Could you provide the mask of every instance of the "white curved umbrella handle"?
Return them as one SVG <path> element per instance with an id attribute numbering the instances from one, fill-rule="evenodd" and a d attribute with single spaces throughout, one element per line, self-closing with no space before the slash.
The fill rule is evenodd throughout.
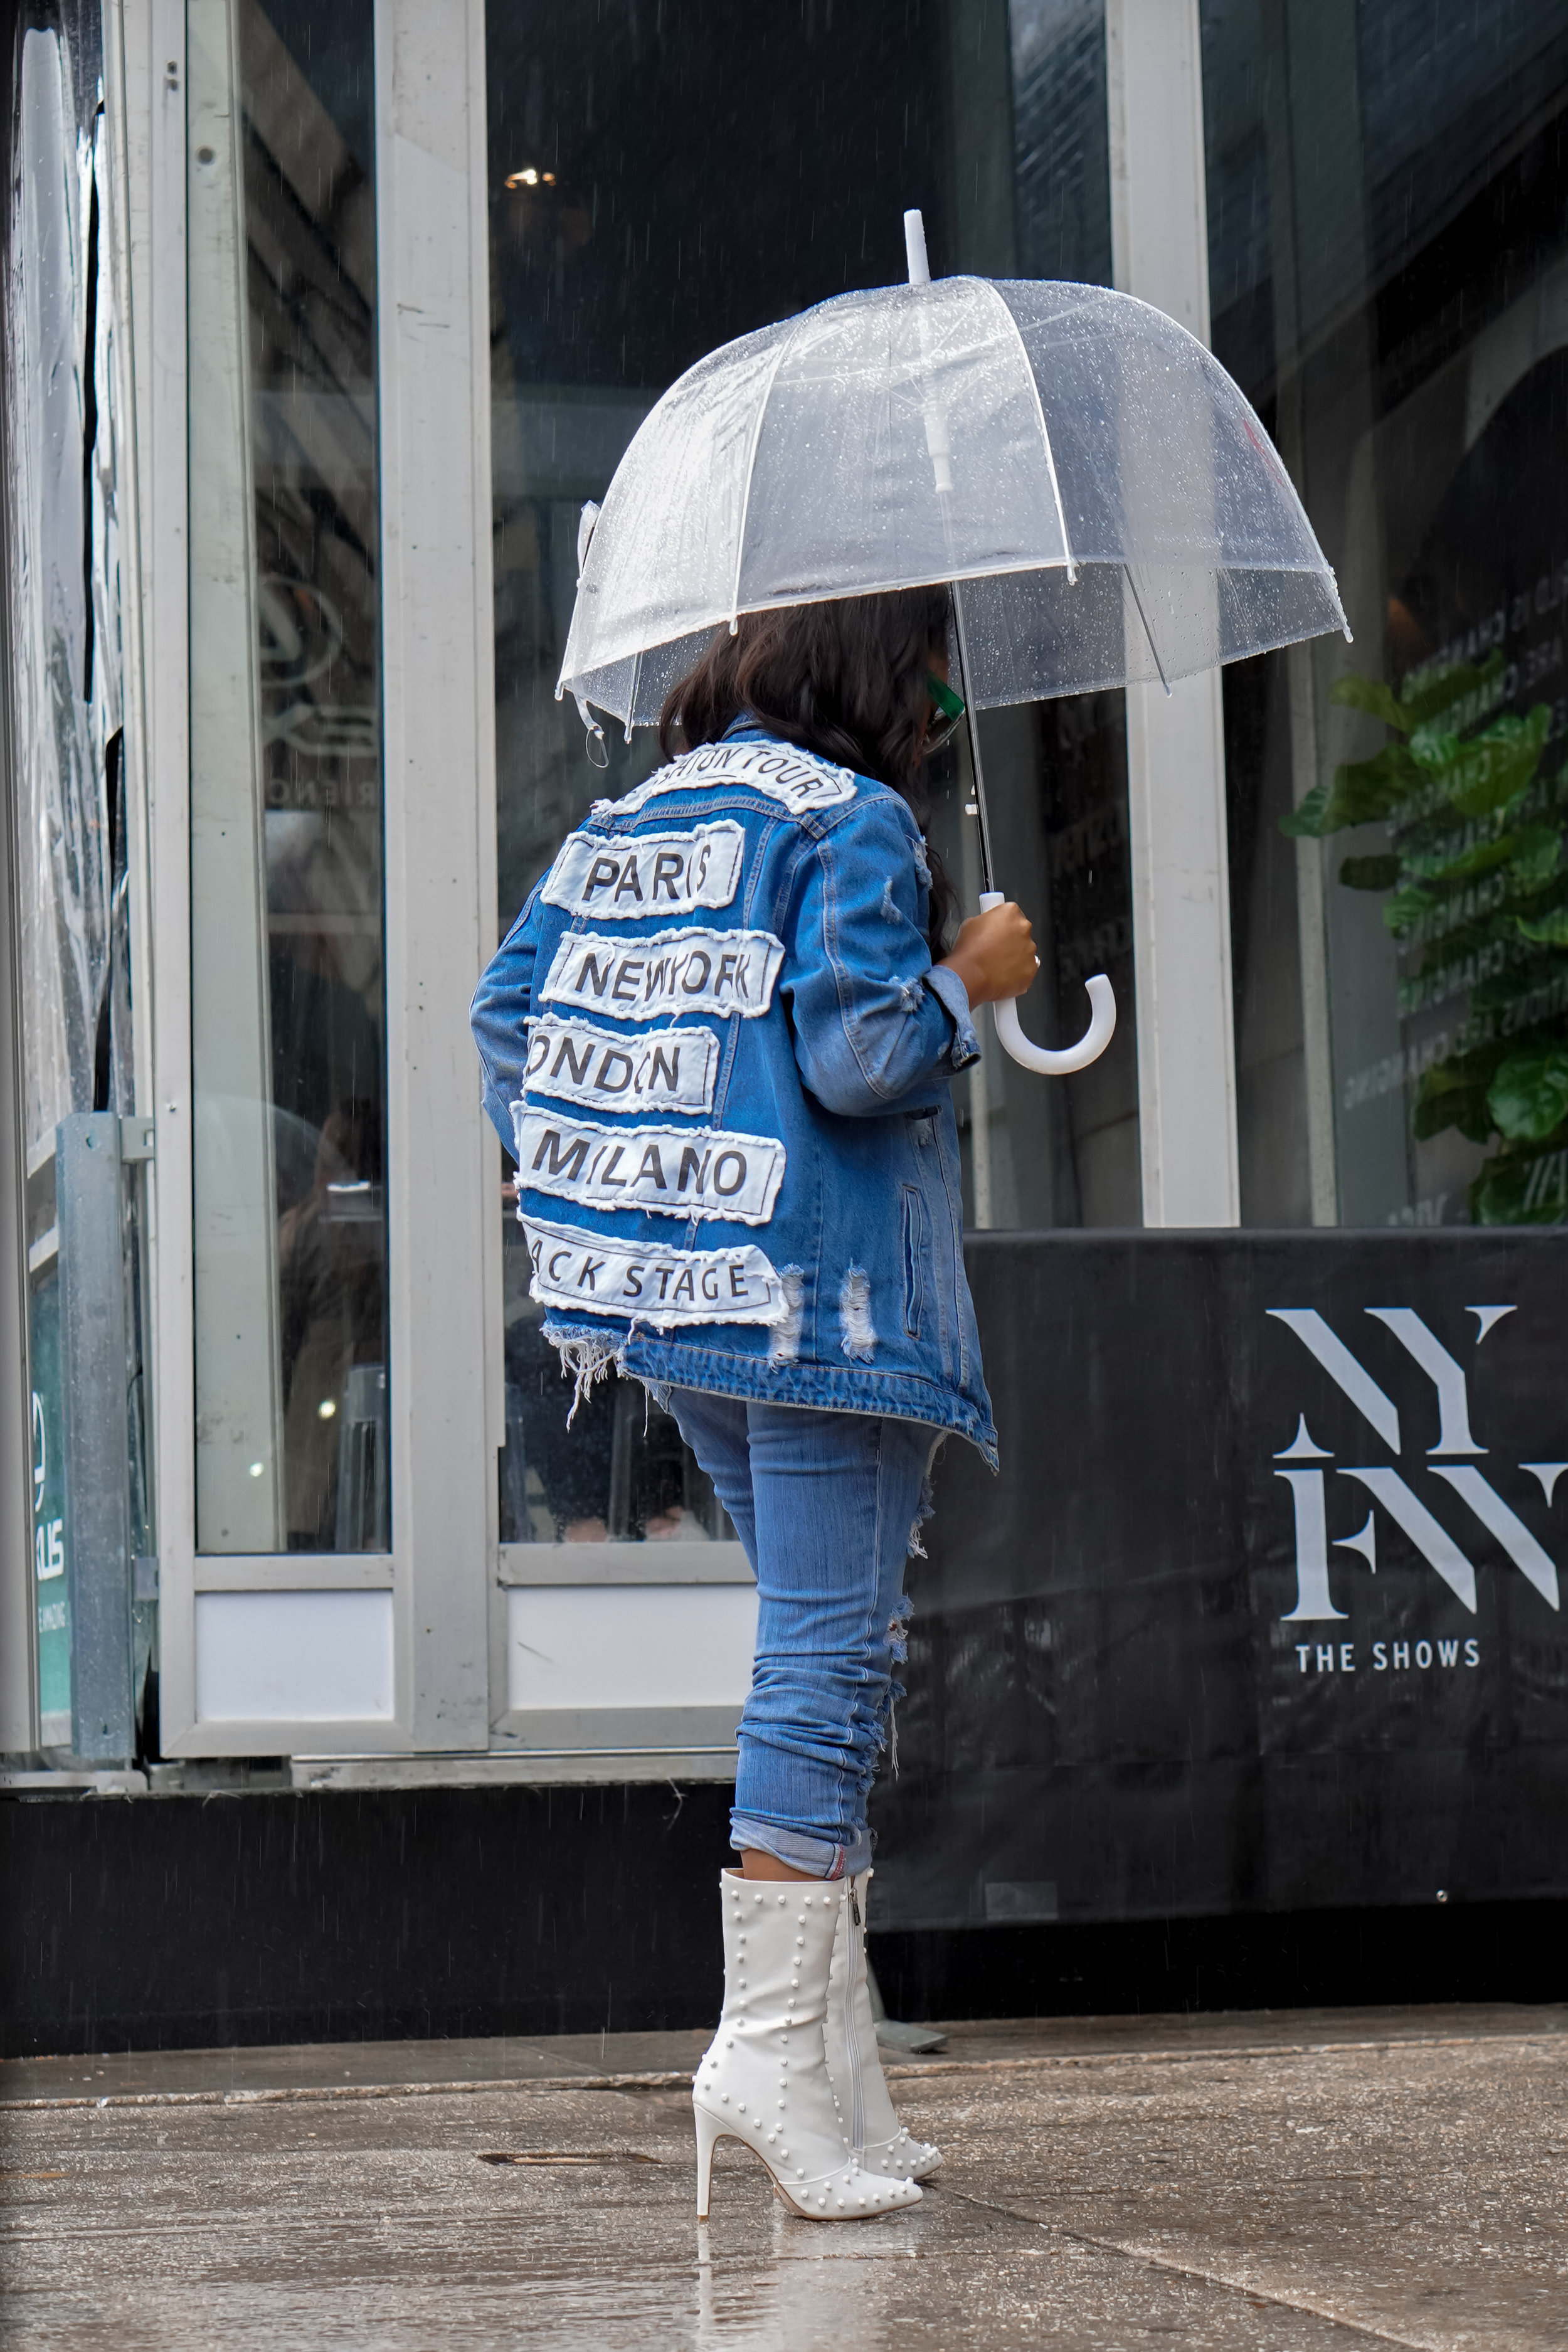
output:
<path id="1" fill-rule="evenodd" d="M 1104 974 L 1095 974 L 1085 982 L 1092 1008 L 1089 1027 L 1076 1045 L 1057 1052 L 1033 1045 L 1021 1029 L 1016 999 L 994 1001 L 992 1007 L 999 1041 L 1011 1056 L 1022 1066 L 1043 1075 L 1068 1075 L 1086 1067 L 1106 1050 L 1116 1026 L 1116 1004 L 1111 984 Z M 1004 893 L 982 892 L 979 902 L 982 912 L 1005 903 Z"/>

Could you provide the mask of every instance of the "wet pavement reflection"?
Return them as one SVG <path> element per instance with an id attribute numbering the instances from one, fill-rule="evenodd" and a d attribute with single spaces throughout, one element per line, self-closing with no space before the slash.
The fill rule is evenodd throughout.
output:
<path id="1" fill-rule="evenodd" d="M 11 2062 L 0 2068 L 0 2147 L 6 2347 L 277 2346 L 383 2348 L 539 2344 L 648 2352 L 1033 2345 L 1118 2348 L 1169 2336 L 1194 2347 L 1313 2347 L 1346 2338 L 1436 2347 L 1561 2346 L 1568 2337 L 1568 2229 L 1561 2193 L 1568 2158 L 1568 2011 L 1457 2010 L 956 2026 L 942 2056 L 897 2067 L 894 2092 L 913 2129 L 942 2141 L 949 2160 L 918 2210 L 868 2223 L 807 2224 L 782 2210 L 759 2167 L 733 2143 L 720 2147 L 710 2223 L 693 2221 L 691 2129 L 683 2078 L 701 2037 L 644 2035 Z"/>

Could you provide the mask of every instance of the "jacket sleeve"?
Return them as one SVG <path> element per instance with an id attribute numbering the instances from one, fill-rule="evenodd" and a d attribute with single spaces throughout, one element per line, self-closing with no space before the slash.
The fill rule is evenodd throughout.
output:
<path id="1" fill-rule="evenodd" d="M 473 999 L 469 1020 L 482 1070 L 484 1106 L 509 1153 L 514 1150 L 514 1130 L 510 1106 L 521 1095 L 527 1048 L 526 1030 L 531 1009 L 531 992 L 538 938 L 539 885 L 526 898 L 516 922 L 487 968 Z"/>
<path id="2" fill-rule="evenodd" d="M 852 811 L 810 846 L 798 867 L 788 922 L 783 984 L 792 1013 L 795 1056 L 805 1083 L 826 1108 L 847 1116 L 878 1116 L 923 1085 L 948 1078 L 978 1059 L 980 1051 L 963 984 L 952 971 L 934 971 L 922 927 L 926 892 L 923 849 L 913 818 L 895 795 L 867 793 Z"/>

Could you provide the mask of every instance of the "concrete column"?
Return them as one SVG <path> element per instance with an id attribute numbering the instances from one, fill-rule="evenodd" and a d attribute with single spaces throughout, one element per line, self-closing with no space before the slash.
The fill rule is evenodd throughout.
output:
<path id="1" fill-rule="evenodd" d="M 1158 685 L 1127 689 L 1127 727 L 1143 1213 L 1148 1226 L 1234 1226 L 1240 1216 L 1222 709 L 1219 674 L 1179 682 L 1168 697 Z M 1153 304 L 1207 342 L 1209 307 L 1198 0 L 1107 0 L 1107 54 L 1113 271 L 1116 287 Z"/>

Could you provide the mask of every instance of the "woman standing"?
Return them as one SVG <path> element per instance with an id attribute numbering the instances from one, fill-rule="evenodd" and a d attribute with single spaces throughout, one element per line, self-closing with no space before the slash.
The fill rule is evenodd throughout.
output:
<path id="1" fill-rule="evenodd" d="M 903 1573 L 937 1445 L 956 1430 L 995 1463 L 995 1442 L 962 1255 L 962 1178 L 949 1081 L 978 1057 L 973 1008 L 1025 991 L 1037 969 L 1029 924 L 1011 903 L 966 922 L 943 953 L 952 894 L 927 850 L 910 803 L 935 721 L 958 704 L 946 684 L 947 593 L 931 588 L 743 616 L 668 698 L 659 736 L 668 764 L 615 803 L 597 803 L 532 893 L 479 987 L 472 1014 L 491 1118 L 515 1157 L 536 1300 L 579 1396 L 611 1366 L 639 1379 L 673 1415 L 731 1518 L 757 1578 L 760 1611 L 752 1685 L 742 1718 L 731 1839 L 742 1865 L 720 1876 L 725 1959 L 724 2014 L 694 2084 L 700 2213 L 706 2215 L 713 2142 L 734 2136 L 761 2156 L 786 2203 L 814 2219 L 871 2215 L 914 2202 L 940 2156 L 900 2130 L 881 2076 L 866 1981 L 863 1929 L 871 1852 L 866 1805 L 905 1656 Z"/>

